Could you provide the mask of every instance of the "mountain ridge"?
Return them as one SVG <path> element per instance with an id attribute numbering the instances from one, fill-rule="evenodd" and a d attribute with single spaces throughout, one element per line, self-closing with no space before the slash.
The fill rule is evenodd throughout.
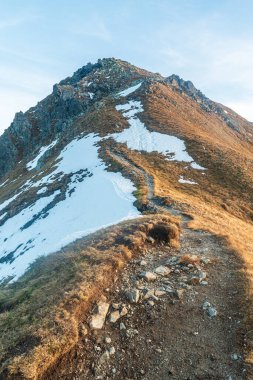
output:
<path id="1" fill-rule="evenodd" d="M 140 343 L 134 329 L 140 328 L 141 343 L 146 342 L 146 330 L 131 324 L 131 317 L 136 312 L 146 324 L 148 336 L 163 335 L 162 330 L 152 330 L 150 319 L 166 321 L 164 327 L 168 333 L 166 344 L 173 338 L 177 352 L 186 358 L 193 354 L 197 361 L 196 367 L 183 361 L 185 375 L 220 378 L 225 375 L 240 380 L 240 371 L 248 371 L 250 376 L 253 359 L 252 321 L 253 267 L 253 142 L 252 125 L 228 108 L 208 99 L 188 81 L 184 81 L 175 75 L 165 78 L 115 59 L 104 59 L 93 65 L 89 64 L 54 86 L 52 94 L 24 113 L 19 113 L 11 126 L 0 139 L 0 331 L 0 380 L 93 379 L 105 374 L 119 380 L 127 374 L 132 378 L 140 378 L 139 363 L 133 354 L 128 367 L 127 354 L 122 359 L 122 367 L 112 375 L 108 349 L 103 342 L 107 333 L 117 339 L 119 333 L 123 350 Z M 94 332 L 92 321 L 100 318 L 101 302 L 106 311 L 102 329 Z M 181 369 L 178 358 L 172 358 L 171 351 L 164 354 L 164 364 L 171 360 Z M 154 346 L 154 352 L 139 350 L 140 357 L 148 352 L 155 364 L 158 347 Z M 121 329 L 119 323 L 110 322 L 116 314 L 127 325 Z M 222 348 L 218 360 L 208 359 L 210 351 L 216 357 L 216 347 Z M 170 336 L 171 323 L 176 325 L 177 336 Z M 231 359 L 233 346 L 237 349 L 238 360 Z M 201 324 L 199 338 L 191 332 Z M 185 336 L 191 344 L 194 352 L 189 352 Z M 129 290 L 136 303 L 129 302 Z M 150 368 L 146 380 L 153 379 Z M 204 368 L 196 368 L 205 361 Z M 149 282 L 150 271 L 154 282 Z M 231 119 L 237 126 L 229 125 Z"/>
<path id="2" fill-rule="evenodd" d="M 112 58 L 105 58 L 98 61 L 94 64 L 89 63 L 78 70 L 70 77 L 63 80 L 53 86 L 53 92 L 35 106 L 24 113 L 20 111 L 16 114 L 14 119 L 9 128 L 5 130 L 3 134 L 0 138 L 0 176 L 5 175 L 17 162 L 31 154 L 38 146 L 41 142 L 44 143 L 56 136 L 64 132 L 68 127 L 68 122 L 73 123 L 71 119 L 86 112 L 93 103 L 99 101 L 114 91 L 119 91 L 124 85 L 129 84 L 133 81 L 143 79 L 165 83 L 193 98 L 206 112 L 214 112 L 225 121 L 227 125 L 239 133 L 243 133 L 240 127 L 243 121 L 243 126 L 247 125 L 248 129 L 251 124 L 241 117 L 237 121 L 238 115 L 233 112 L 229 116 L 227 110 L 222 106 L 210 100 L 194 87 L 192 82 L 183 80 L 174 74 L 169 77 L 163 77 L 159 74 L 149 72 L 132 65 L 127 62 Z M 88 92 L 83 85 L 87 77 L 98 70 L 102 70 L 101 74 L 103 78 L 103 82 L 99 84 L 99 80 L 94 84 L 90 84 Z M 107 77 L 112 69 L 113 76 L 118 78 L 118 82 L 114 83 Z M 94 100 L 89 97 L 94 93 Z"/>

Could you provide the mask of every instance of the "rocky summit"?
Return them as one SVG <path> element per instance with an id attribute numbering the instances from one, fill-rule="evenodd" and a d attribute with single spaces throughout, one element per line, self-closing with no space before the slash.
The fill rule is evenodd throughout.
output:
<path id="1" fill-rule="evenodd" d="M 54 85 L 52 93 L 26 112 L 18 112 L 10 126 L 0 138 L 0 379 L 47 380 L 94 379 L 230 379 L 236 380 L 252 378 L 253 347 L 252 330 L 253 180 L 253 125 L 227 107 L 208 98 L 189 81 L 184 80 L 174 74 L 168 77 L 139 68 L 119 59 L 107 58 L 80 68 L 71 76 Z"/>

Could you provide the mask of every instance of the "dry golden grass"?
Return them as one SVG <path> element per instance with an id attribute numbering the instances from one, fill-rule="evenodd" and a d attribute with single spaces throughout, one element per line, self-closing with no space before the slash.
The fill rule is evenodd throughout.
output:
<path id="1" fill-rule="evenodd" d="M 186 141 L 188 151 L 198 163 L 209 169 L 204 174 L 191 168 L 185 169 L 185 164 L 167 161 L 157 153 L 148 154 L 128 151 L 124 146 L 117 146 L 117 151 L 127 156 L 129 160 L 154 178 L 154 193 L 162 202 L 173 205 L 192 216 L 190 227 L 208 231 L 224 238 L 232 249 L 242 258 L 245 264 L 244 270 L 249 280 L 248 295 L 249 301 L 245 316 L 249 331 L 253 329 L 252 317 L 253 261 L 253 163 L 252 137 L 247 135 L 248 131 L 243 119 L 239 121 L 244 129 L 242 136 L 225 125 L 217 116 L 207 114 L 195 102 L 161 84 L 153 86 L 151 94 L 143 100 L 145 112 L 141 117 L 148 127 L 156 131 L 170 133 L 182 138 Z M 0 355 L 2 366 L 2 373 L 0 379 L 9 379 L 16 374 L 17 378 L 34 380 L 61 356 L 75 345 L 78 339 L 80 322 L 84 320 L 87 311 L 106 287 L 110 286 L 116 271 L 120 270 L 130 258 L 143 248 L 147 234 L 152 229 L 153 223 L 161 222 L 161 216 L 150 215 L 137 221 L 127 222 L 93 236 L 94 241 L 84 239 L 49 257 L 40 259 L 20 281 L 0 291 L 0 320 L 1 338 Z M 105 107 L 94 109 L 85 116 L 77 119 L 72 132 L 74 136 L 79 131 L 91 132 L 95 130 L 102 134 L 115 131 L 116 124 L 122 129 L 127 123 L 113 108 L 113 102 L 108 101 Z M 130 169 L 112 159 L 107 151 L 115 149 L 115 143 L 111 142 L 101 143 L 101 155 L 108 162 L 110 170 L 121 170 L 125 176 L 131 178 L 138 187 L 136 194 L 139 206 L 145 210 L 148 191 L 144 175 L 135 173 Z M 198 182 L 197 186 L 185 185 L 177 182 L 180 175 Z M 162 222 L 169 223 L 174 226 L 172 230 L 178 231 L 178 221 L 163 217 Z M 253 345 L 248 350 L 247 360 L 253 364 Z M 10 184 L 2 196 L 3 200 L 16 185 Z M 178 233 L 170 236 L 172 244 L 177 245 Z M 29 173 L 16 182 L 21 184 L 29 177 Z M 13 173 L 14 178 L 20 174 L 19 167 Z M 44 169 L 50 172 L 50 161 Z M 249 342 L 253 343 L 253 335 Z"/>
<path id="2" fill-rule="evenodd" d="M 207 173 L 205 177 L 195 171 L 190 172 L 190 178 L 198 182 L 197 186 L 179 184 L 178 179 L 180 174 L 184 173 L 181 165 L 169 162 L 166 163 L 163 158 L 156 154 L 146 155 L 128 151 L 128 154 L 132 161 L 152 175 L 154 179 L 154 195 L 160 198 L 165 204 L 172 205 L 181 210 L 192 217 L 194 219 L 188 224 L 192 228 L 208 231 L 226 240 L 228 245 L 244 261 L 244 271 L 248 280 L 248 288 L 245 295 L 245 318 L 244 322 L 249 333 L 247 337 L 248 348 L 246 362 L 253 364 L 253 334 L 249 332 L 253 330 L 253 305 L 252 301 L 253 289 L 253 234 L 252 211 L 251 204 L 247 206 L 248 195 L 234 194 L 234 189 L 228 186 L 223 188 L 217 181 L 214 173 Z"/>
<path id="3" fill-rule="evenodd" d="M 36 379 L 61 356 L 68 352 L 78 341 L 80 324 L 84 321 L 86 313 L 98 298 L 103 290 L 111 285 L 116 272 L 122 269 L 127 261 L 141 250 L 148 244 L 147 237 L 155 234 L 157 241 L 168 240 L 172 245 L 177 244 L 180 228 L 177 219 L 164 216 L 154 215 L 123 223 L 99 232 L 86 239 L 81 239 L 55 254 L 39 259 L 23 277 L 12 285 L 0 288 L 0 325 L 1 335 L 0 358 L 1 366 L 0 379 Z M 167 229 L 165 234 L 159 234 L 160 225 Z"/>

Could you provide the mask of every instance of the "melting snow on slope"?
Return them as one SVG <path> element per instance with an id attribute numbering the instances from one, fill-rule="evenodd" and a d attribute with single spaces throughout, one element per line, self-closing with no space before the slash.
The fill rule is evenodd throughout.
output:
<path id="1" fill-rule="evenodd" d="M 72 178 L 79 178 L 77 172 L 87 169 L 89 174 L 80 181 L 76 180 L 70 183 L 66 193 L 66 199 L 57 203 L 50 209 L 46 208 L 54 202 L 59 194 L 59 190 L 48 196 L 42 196 L 36 202 L 23 210 L 18 214 L 7 220 L 0 228 L 0 243 L 1 249 L 0 280 L 12 275 L 16 279 L 23 274 L 32 262 L 40 256 L 52 253 L 71 242 L 101 228 L 117 223 L 122 220 L 135 217 L 140 214 L 133 205 L 135 199 L 132 193 L 135 189 L 131 181 L 125 178 L 119 173 L 107 172 L 105 164 L 98 158 L 98 148 L 95 144 L 101 139 L 93 134 L 89 134 L 88 136 L 74 140 L 63 149 L 57 160 L 61 160 L 52 174 L 51 178 L 61 172 L 71 174 Z M 34 215 L 41 215 L 32 223 Z"/>
<path id="2" fill-rule="evenodd" d="M 190 180 L 186 180 L 182 177 L 184 176 L 180 176 L 179 180 L 177 181 L 180 183 L 185 184 L 189 184 L 194 185 L 198 183 Z"/>
<path id="3" fill-rule="evenodd" d="M 57 142 L 57 139 L 50 144 L 50 145 L 42 147 L 39 152 L 35 159 L 34 159 L 27 164 L 26 166 L 28 170 L 30 170 L 35 169 L 38 163 L 38 162 L 46 152 L 55 146 Z"/>
<path id="4" fill-rule="evenodd" d="M 124 116 L 129 120 L 130 127 L 119 133 L 115 133 L 111 135 L 117 142 L 126 143 L 129 148 L 134 150 L 150 152 L 156 151 L 165 155 L 167 159 L 187 162 L 191 163 L 191 166 L 196 169 L 203 170 L 201 166 L 194 162 L 192 157 L 187 153 L 184 141 L 174 136 L 169 135 L 156 132 L 150 132 L 135 114 L 144 111 L 140 101 L 129 101 L 128 103 L 116 106 L 117 111 L 122 111 Z"/>
<path id="5" fill-rule="evenodd" d="M 12 197 L 8 199 L 1 204 L 0 205 L 0 211 L 4 209 L 6 207 L 20 195 L 23 193 L 21 192 L 18 193 Z"/>
<path id="6" fill-rule="evenodd" d="M 142 85 L 142 82 L 134 86 L 132 86 L 130 87 L 125 90 L 122 91 L 117 94 L 120 96 L 125 97 L 134 92 Z"/>

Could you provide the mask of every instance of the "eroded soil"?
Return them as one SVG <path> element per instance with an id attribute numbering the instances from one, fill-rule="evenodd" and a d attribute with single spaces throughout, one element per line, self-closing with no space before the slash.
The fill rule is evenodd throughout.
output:
<path id="1" fill-rule="evenodd" d="M 179 250 L 164 246 L 157 248 L 150 246 L 143 256 L 129 263 L 115 283 L 113 288 L 104 292 L 110 307 L 107 319 L 102 330 L 91 330 L 86 320 L 80 329 L 80 341 L 70 361 L 48 377 L 53 379 L 78 380 L 113 379 L 117 380 L 126 379 L 160 380 L 171 379 L 189 380 L 202 379 L 220 379 L 235 380 L 251 378 L 249 371 L 243 364 L 243 318 L 241 310 L 244 297 L 245 281 L 240 271 L 242 267 L 236 255 L 227 248 L 222 240 L 206 232 L 188 229 L 185 221 Z M 169 269 L 170 273 L 164 276 L 158 275 L 155 281 L 148 282 L 140 278 L 140 273 L 147 271 L 153 272 L 161 265 Z M 119 307 L 126 306 L 127 314 L 121 317 L 114 323 L 110 322 L 110 313 L 116 310 L 112 303 Z M 127 291 L 139 290 L 140 298 L 137 303 L 130 303 Z M 191 257 L 195 254 L 197 262 L 190 263 L 183 258 L 181 264 L 177 261 L 186 256 Z M 152 289 L 165 292 L 161 295 L 146 297 L 148 289 L 152 295 Z M 218 315 L 210 316 L 205 306 L 205 301 Z M 199 281 L 194 278 L 205 277 Z"/>

